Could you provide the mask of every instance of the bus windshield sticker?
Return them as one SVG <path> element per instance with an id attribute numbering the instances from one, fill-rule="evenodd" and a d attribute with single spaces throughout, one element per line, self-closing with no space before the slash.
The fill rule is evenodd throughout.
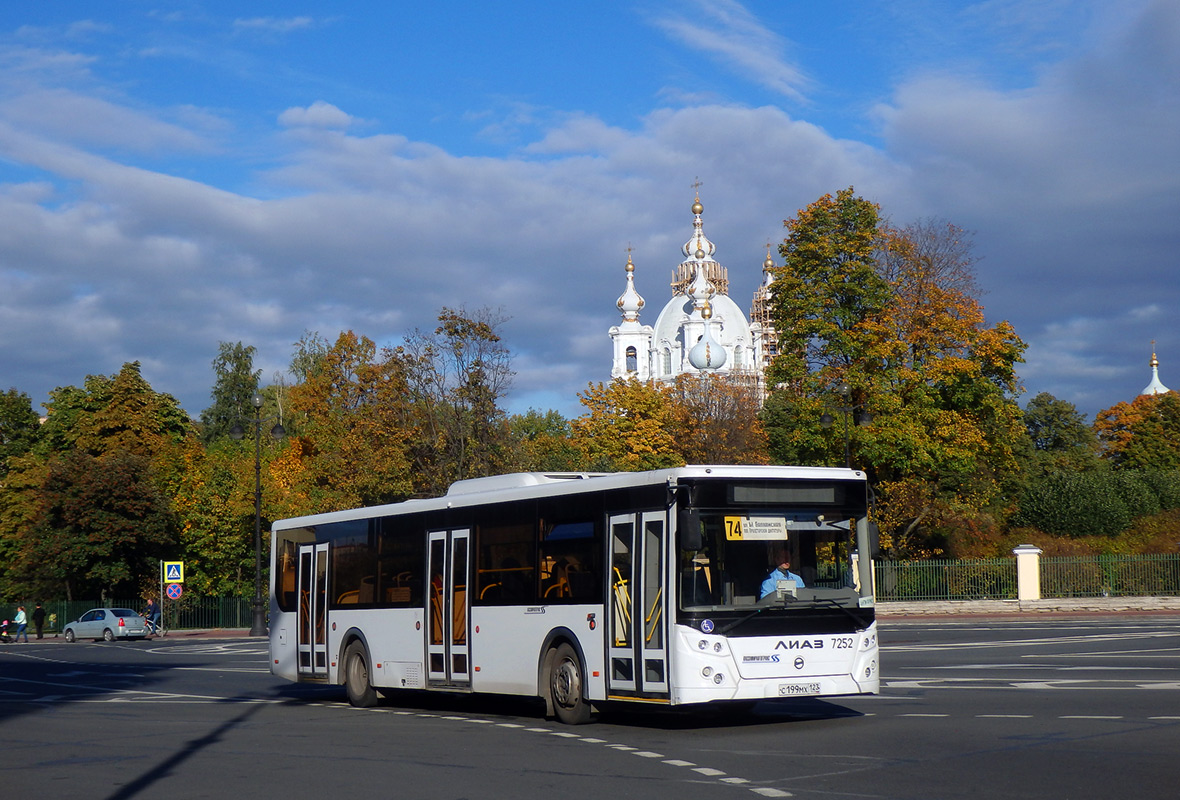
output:
<path id="1" fill-rule="evenodd" d="M 727 540 L 785 540 L 787 536 L 787 522 L 784 516 L 725 516 L 724 521 Z"/>

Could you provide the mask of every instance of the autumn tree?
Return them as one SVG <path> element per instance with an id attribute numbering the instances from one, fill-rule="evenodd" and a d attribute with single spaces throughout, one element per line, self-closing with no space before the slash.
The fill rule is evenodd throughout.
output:
<path id="1" fill-rule="evenodd" d="M 1122 402 L 1097 414 L 1094 427 L 1102 448 L 1102 457 L 1117 468 L 1144 469 L 1180 469 L 1180 393 L 1170 392 L 1159 395 L 1140 395 L 1130 403 Z"/>
<path id="2" fill-rule="evenodd" d="M 706 464 L 766 464 L 769 460 L 766 434 L 759 416 L 760 406 L 758 393 L 753 385 L 736 381 L 728 377 L 705 373 L 700 375 L 684 374 L 677 377 L 666 394 L 672 404 L 676 423 L 672 434 L 678 450 L 687 463 Z"/>
<path id="3" fill-rule="evenodd" d="M 46 405 L 47 415 L 38 449 L 41 453 L 62 453 L 76 447 L 96 456 L 119 450 L 152 458 L 195 434 L 187 414 L 172 395 L 155 391 L 142 376 L 140 362 L 128 362 L 114 376 L 88 375 L 82 388 L 70 386 L 53 390 Z"/>
<path id="4" fill-rule="evenodd" d="M 384 352 L 380 357 L 372 340 L 344 331 L 300 383 L 289 390 L 292 419 L 301 433 L 293 437 L 279 462 L 287 475 L 288 491 L 300 497 L 306 511 L 368 505 L 404 499 L 412 490 L 406 448 L 406 408 L 408 389 L 402 360 Z"/>
<path id="5" fill-rule="evenodd" d="M 573 443 L 582 453 L 586 468 L 593 471 L 638 471 L 686 464 L 675 437 L 680 425 L 677 410 L 666 388 L 633 379 L 616 379 L 607 384 L 592 384 L 578 397 L 587 412 L 571 421 Z"/>
<path id="6" fill-rule="evenodd" d="M 974 508 L 984 508 L 1000 496 L 1019 473 L 1018 457 L 1025 446 L 1025 433 L 1014 397 L 1020 389 L 1014 366 L 1022 360 L 1025 345 L 1006 320 L 988 327 L 981 302 L 969 292 L 974 286 L 966 234 L 955 226 L 924 224 L 902 230 L 885 229 L 878 263 L 892 290 L 892 298 L 875 322 L 880 334 L 874 352 L 873 406 L 875 435 L 865 452 L 882 480 L 913 478 L 934 482 L 939 494 L 964 500 Z"/>

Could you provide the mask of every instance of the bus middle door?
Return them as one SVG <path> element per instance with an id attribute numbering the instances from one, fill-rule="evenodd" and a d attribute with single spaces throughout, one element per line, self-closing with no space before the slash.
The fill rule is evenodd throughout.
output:
<path id="1" fill-rule="evenodd" d="M 300 545 L 298 551 L 298 610 L 297 643 L 298 671 L 300 676 L 313 679 L 326 678 L 328 673 L 327 640 L 327 584 L 329 547 L 328 543 Z"/>
<path id="2" fill-rule="evenodd" d="M 668 692 L 667 638 L 666 543 L 666 514 L 662 512 L 637 513 L 610 516 L 610 607 L 608 694 L 624 696 L 657 694 L 666 696 Z"/>
<path id="3" fill-rule="evenodd" d="M 429 535 L 429 569 L 430 583 L 428 593 L 427 666 L 428 682 L 434 686 L 469 687 L 471 682 L 468 631 L 469 609 L 468 596 L 469 530 L 431 531 Z"/>

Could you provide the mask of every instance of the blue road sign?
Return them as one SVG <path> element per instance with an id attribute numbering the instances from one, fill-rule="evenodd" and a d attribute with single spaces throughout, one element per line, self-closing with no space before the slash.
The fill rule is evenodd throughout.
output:
<path id="1" fill-rule="evenodd" d="M 183 562 L 178 561 L 174 562 L 164 562 L 164 583 L 179 584 L 184 582 L 184 569 Z"/>

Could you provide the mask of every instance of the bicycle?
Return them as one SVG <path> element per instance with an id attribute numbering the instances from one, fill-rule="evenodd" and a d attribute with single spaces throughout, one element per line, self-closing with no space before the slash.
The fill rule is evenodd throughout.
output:
<path id="1" fill-rule="evenodd" d="M 155 621 L 151 619 L 145 619 L 145 628 L 148 634 L 148 635 L 163 636 L 167 636 L 167 631 L 159 621 Z"/>

